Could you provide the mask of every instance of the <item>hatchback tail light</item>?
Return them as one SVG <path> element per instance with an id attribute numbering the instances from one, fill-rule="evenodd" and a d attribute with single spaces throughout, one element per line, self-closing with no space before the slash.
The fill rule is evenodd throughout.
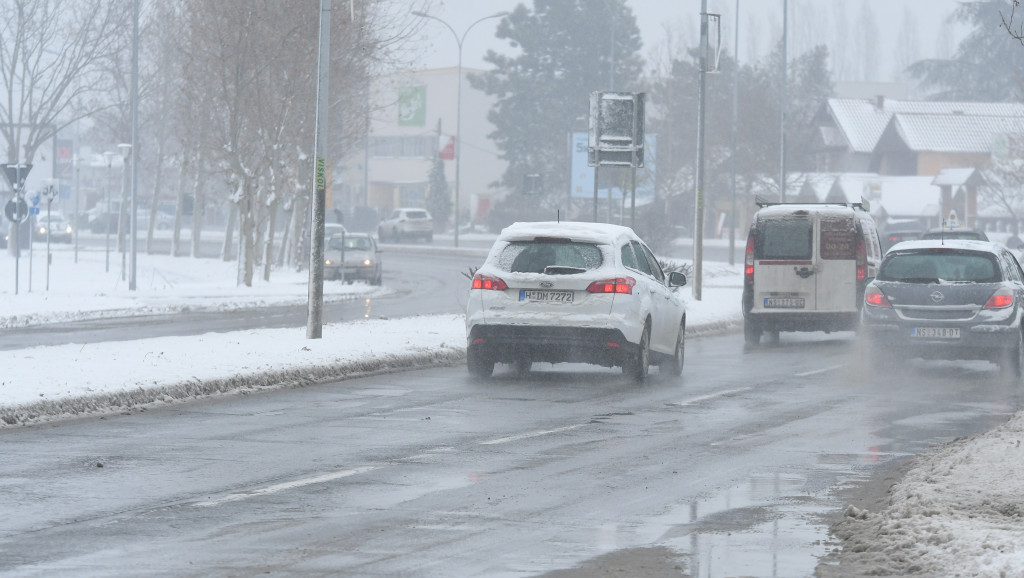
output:
<path id="1" fill-rule="evenodd" d="M 621 277 L 617 278 L 602 280 L 593 282 L 587 287 L 587 291 L 591 293 L 608 293 L 631 294 L 632 290 L 636 283 L 635 279 L 631 277 Z"/>
<path id="2" fill-rule="evenodd" d="M 492 290 L 503 291 L 508 288 L 507 284 L 501 279 L 497 277 L 479 274 L 476 274 L 472 280 L 472 289 Z"/>
<path id="3" fill-rule="evenodd" d="M 1014 294 L 1008 289 L 1004 288 L 996 291 L 988 300 L 984 306 L 985 309 L 997 309 L 1006 308 L 1012 306 L 1014 302 Z"/>
<path id="4" fill-rule="evenodd" d="M 891 308 L 891 305 L 884 293 L 877 287 L 873 286 L 869 286 L 865 292 L 865 302 L 870 306 L 886 308 Z"/>

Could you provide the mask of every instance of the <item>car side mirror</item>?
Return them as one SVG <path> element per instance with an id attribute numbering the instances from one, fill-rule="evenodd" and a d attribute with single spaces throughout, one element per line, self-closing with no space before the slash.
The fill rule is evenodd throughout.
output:
<path id="1" fill-rule="evenodd" d="M 685 274 L 677 271 L 669 272 L 669 277 L 668 279 L 670 287 L 679 287 L 687 285 L 687 279 Z"/>

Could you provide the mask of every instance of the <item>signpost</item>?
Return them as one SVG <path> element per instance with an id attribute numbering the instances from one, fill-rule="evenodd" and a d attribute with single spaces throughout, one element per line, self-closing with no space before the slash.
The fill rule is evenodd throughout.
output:
<path id="1" fill-rule="evenodd" d="M 594 221 L 598 221 L 598 172 L 600 166 L 611 166 L 630 167 L 632 171 L 631 227 L 635 225 L 636 189 L 636 168 L 644 166 L 644 145 L 645 93 L 607 92 L 593 92 L 590 97 L 589 133 L 588 144 L 588 165 L 595 167 L 594 184 Z"/>
<path id="2" fill-rule="evenodd" d="M 20 244 L 19 233 L 22 223 L 28 218 L 29 208 L 23 197 L 25 181 L 33 165 L 25 163 L 23 164 L 11 164 L 3 165 L 4 174 L 14 192 L 14 196 L 5 207 L 5 217 L 14 224 L 14 232 L 12 236 L 15 259 L 15 295 L 18 295 L 19 283 L 20 257 Z"/>
<path id="3" fill-rule="evenodd" d="M 51 215 L 51 206 L 56 197 L 59 192 L 58 184 L 56 180 L 50 179 L 44 192 L 47 203 L 46 249 L 46 257 L 47 261 L 46 266 L 46 284 L 45 291 L 49 291 L 50 266 L 52 262 L 52 256 L 50 248 L 50 238 L 52 226 Z"/>

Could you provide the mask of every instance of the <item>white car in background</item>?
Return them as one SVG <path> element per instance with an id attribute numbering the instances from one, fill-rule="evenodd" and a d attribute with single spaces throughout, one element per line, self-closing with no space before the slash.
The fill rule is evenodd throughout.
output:
<path id="1" fill-rule="evenodd" d="M 686 276 L 676 271 L 666 275 L 654 255 L 632 229 L 612 224 L 564 222 L 515 223 L 501 232 L 484 263 L 474 274 L 467 306 L 467 363 L 470 374 L 480 377 L 490 376 L 496 363 L 511 363 L 520 374 L 529 370 L 533 362 L 582 362 L 610 367 L 621 366 L 624 373 L 640 381 L 646 377 L 650 363 L 659 364 L 660 371 L 679 377 L 683 367 L 686 317 L 685 302 L 675 289 L 686 284 Z"/>
<path id="2" fill-rule="evenodd" d="M 416 208 L 399 208 L 394 210 L 390 216 L 378 224 L 378 238 L 380 242 L 401 242 L 407 239 L 420 238 L 429 243 L 433 238 L 433 219 L 427 210 Z"/>

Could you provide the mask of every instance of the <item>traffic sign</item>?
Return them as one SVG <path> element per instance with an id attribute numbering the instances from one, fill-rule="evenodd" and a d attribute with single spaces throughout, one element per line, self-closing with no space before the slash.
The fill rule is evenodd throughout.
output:
<path id="1" fill-rule="evenodd" d="M 29 208 L 29 214 L 32 215 L 39 215 L 40 213 L 40 208 L 37 206 L 33 206 Z"/>
<path id="2" fill-rule="evenodd" d="M 38 206 L 40 202 L 41 197 L 39 193 L 37 191 L 37 193 L 31 196 L 29 200 L 30 200 L 33 207 Z"/>
<path id="3" fill-rule="evenodd" d="M 25 181 L 33 165 L 28 162 L 23 164 L 9 164 L 3 165 L 4 173 L 11 186 L 16 192 L 20 192 L 24 187 Z"/>
<path id="4" fill-rule="evenodd" d="M 26 220 L 29 213 L 29 208 L 24 199 L 18 198 L 12 198 L 7 203 L 4 210 L 6 218 L 13 223 L 20 223 Z"/>

